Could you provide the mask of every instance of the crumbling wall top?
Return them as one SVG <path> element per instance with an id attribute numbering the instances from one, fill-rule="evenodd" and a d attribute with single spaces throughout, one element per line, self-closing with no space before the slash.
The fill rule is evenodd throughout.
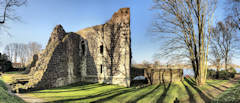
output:
<path id="1" fill-rule="evenodd" d="M 130 8 L 123 8 L 119 9 L 117 12 L 115 12 L 109 22 L 110 23 L 117 24 L 121 23 L 128 24 L 130 23 Z"/>

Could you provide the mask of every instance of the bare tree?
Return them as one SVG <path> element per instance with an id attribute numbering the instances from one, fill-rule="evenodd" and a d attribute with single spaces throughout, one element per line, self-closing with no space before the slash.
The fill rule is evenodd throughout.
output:
<path id="1" fill-rule="evenodd" d="M 160 66 L 160 61 L 155 60 L 153 64 L 153 68 L 156 69 L 158 69 Z"/>
<path id="2" fill-rule="evenodd" d="M 36 42 L 30 42 L 28 43 L 29 53 L 30 58 L 31 57 L 35 54 L 36 54 L 41 50 L 42 46 L 42 45 Z"/>
<path id="3" fill-rule="evenodd" d="M 236 28 L 238 28 L 239 31 L 240 29 L 240 0 L 227 0 L 227 1 L 229 5 L 226 5 L 229 7 L 226 12 L 227 14 L 228 12 L 228 14 L 227 18 L 231 18 L 231 22 L 233 23 Z"/>
<path id="4" fill-rule="evenodd" d="M 7 30 L 5 29 L 9 28 L 5 25 L 2 24 L 5 24 L 7 20 L 13 20 L 11 21 L 17 20 L 19 21 L 20 20 L 18 16 L 16 16 L 14 12 L 16 7 L 19 7 L 25 4 L 26 4 L 27 0 L 0 0 L 0 28 L 1 32 L 3 30 L 7 33 L 9 34 Z M 0 43 L 1 45 L 1 41 Z"/>
<path id="5" fill-rule="evenodd" d="M 13 57 L 12 49 L 11 45 L 6 45 L 4 49 L 5 53 L 7 54 L 9 58 L 8 58 L 11 62 Z"/>
<path id="6" fill-rule="evenodd" d="M 237 54 L 238 46 L 239 42 L 237 38 L 237 32 L 235 26 L 235 25 L 231 20 L 227 19 L 223 22 L 218 22 L 217 27 L 216 25 L 215 31 L 214 38 L 216 37 L 218 38 L 214 41 L 217 42 L 218 42 L 217 48 L 219 48 L 222 53 L 224 59 L 225 65 L 225 69 L 228 70 L 228 66 L 232 57 L 235 55 L 233 54 Z"/>
<path id="7" fill-rule="evenodd" d="M 16 43 L 11 44 L 13 45 L 13 48 L 14 52 L 13 50 L 14 54 L 14 62 L 17 63 L 17 59 L 19 55 L 18 53 L 19 47 L 20 46 Z"/>
<path id="8" fill-rule="evenodd" d="M 21 43 L 11 43 L 5 46 L 5 52 L 9 57 L 10 60 L 16 63 L 17 62 L 21 62 L 23 65 L 28 59 L 32 58 L 33 55 L 37 53 L 41 50 L 41 44 L 39 44 L 36 42 L 31 42 L 27 44 Z"/>
<path id="9" fill-rule="evenodd" d="M 215 29 L 217 28 L 212 28 L 211 34 L 212 32 L 212 38 L 210 48 L 211 46 L 210 52 L 211 56 L 210 61 L 212 64 L 216 66 L 217 73 L 216 76 L 217 80 L 219 78 L 219 74 L 220 68 L 222 64 L 224 58 L 224 54 L 223 47 L 221 43 L 222 39 L 221 37 L 223 36 L 219 35 L 219 30 Z"/>
<path id="10" fill-rule="evenodd" d="M 12 20 L 19 20 L 19 19 L 14 13 L 15 7 L 19 7 L 27 3 L 25 2 L 28 0 L 0 0 L 0 8 L 1 6 L 0 11 L 1 12 L 0 15 L 1 13 L 0 18 L 0 24 L 4 24 L 5 23 L 7 19 Z"/>
<path id="11" fill-rule="evenodd" d="M 216 0 L 155 0 L 154 3 L 153 10 L 158 11 L 157 16 L 153 25 L 153 32 L 160 34 L 161 39 L 168 45 L 163 47 L 162 52 L 165 56 L 187 58 L 189 59 L 192 65 L 195 74 L 196 84 L 199 85 L 205 84 L 208 64 L 208 49 L 210 42 L 210 37 L 209 28 L 212 23 L 213 16 L 216 6 Z M 165 39 L 161 38 L 165 37 Z"/>
<path id="12" fill-rule="evenodd" d="M 29 55 L 28 46 L 25 44 L 22 43 L 18 44 L 19 46 L 18 50 L 19 48 L 18 52 L 20 61 L 23 67 L 25 63 L 29 57 Z"/>
<path id="13" fill-rule="evenodd" d="M 147 78 L 151 85 L 153 84 L 153 81 L 154 69 L 151 68 L 151 63 L 149 63 L 149 62 L 144 60 L 142 63 L 144 67 L 144 72 L 147 77 Z"/>

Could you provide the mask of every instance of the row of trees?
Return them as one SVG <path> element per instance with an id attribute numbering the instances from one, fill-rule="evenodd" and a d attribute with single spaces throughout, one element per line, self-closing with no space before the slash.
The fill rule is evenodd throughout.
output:
<path id="1" fill-rule="evenodd" d="M 231 15 L 239 15 L 239 6 L 232 6 L 233 8 L 237 8 L 237 10 L 233 9 L 234 11 L 222 22 L 217 23 L 216 27 L 213 26 L 215 10 L 217 5 L 217 0 L 154 0 L 153 10 L 157 11 L 157 15 L 154 23 L 153 24 L 153 34 L 160 34 L 160 39 L 165 41 L 166 45 L 162 46 L 161 56 L 170 57 L 175 59 L 182 59 L 186 60 L 186 58 L 189 60 L 193 68 L 195 75 L 196 84 L 199 85 L 205 84 L 209 59 L 211 57 L 213 57 L 212 61 L 216 64 L 222 63 L 222 58 L 225 62 L 226 69 L 235 48 L 234 44 L 236 44 L 237 39 L 237 35 L 239 28 L 239 17 L 233 16 Z M 231 0 L 231 4 L 239 3 L 239 0 Z M 213 54 L 213 56 L 209 56 L 209 54 Z"/>
<path id="2" fill-rule="evenodd" d="M 10 61 L 14 62 L 16 62 L 14 63 L 19 62 L 23 64 L 29 59 L 33 57 L 32 56 L 40 51 L 42 47 L 41 44 L 40 44 L 36 42 L 29 42 L 28 44 L 20 43 L 13 43 L 6 45 L 4 51 L 8 56 Z"/>
<path id="3" fill-rule="evenodd" d="M 223 21 L 221 21 L 217 23 L 216 27 L 212 28 L 211 34 L 212 33 L 211 51 L 212 56 L 210 62 L 214 65 L 216 66 L 217 70 L 217 79 L 219 76 L 219 70 L 220 68 L 224 63 L 225 67 L 225 68 L 228 72 L 228 66 L 232 58 L 233 57 L 237 54 L 238 54 L 239 47 L 238 46 L 239 43 L 237 35 L 237 27 L 233 22 L 232 23 L 230 18 L 229 18 L 222 22 Z"/>

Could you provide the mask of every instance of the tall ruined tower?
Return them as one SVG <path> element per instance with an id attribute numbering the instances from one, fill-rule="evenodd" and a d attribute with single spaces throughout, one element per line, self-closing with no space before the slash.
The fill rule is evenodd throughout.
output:
<path id="1" fill-rule="evenodd" d="M 26 84 L 18 84 L 14 85 L 14 90 L 25 89 L 43 89 L 57 87 L 67 85 L 78 82 L 94 82 L 112 84 L 117 84 L 123 86 L 130 86 L 130 71 L 131 53 L 130 18 L 130 12 L 129 8 L 122 8 L 115 12 L 110 20 L 104 24 L 91 27 L 81 30 L 77 32 L 71 32 L 67 33 L 61 25 L 57 25 L 54 29 L 52 33 L 48 43 L 45 49 L 39 54 L 35 55 L 38 58 L 33 60 L 31 64 L 35 64 L 30 67 L 30 72 L 28 75 L 30 78 Z"/>
<path id="2" fill-rule="evenodd" d="M 115 12 L 110 20 L 104 24 L 84 29 L 77 32 L 77 34 L 81 35 L 84 39 L 86 39 L 88 43 L 89 52 L 88 59 L 86 63 L 87 67 L 86 70 L 83 70 L 82 73 L 84 77 L 84 81 L 96 81 L 101 83 L 118 84 L 124 86 L 129 86 L 130 84 L 130 73 L 131 49 L 130 28 L 130 9 L 128 8 L 122 8 Z M 93 58 L 93 60 L 90 59 Z"/>

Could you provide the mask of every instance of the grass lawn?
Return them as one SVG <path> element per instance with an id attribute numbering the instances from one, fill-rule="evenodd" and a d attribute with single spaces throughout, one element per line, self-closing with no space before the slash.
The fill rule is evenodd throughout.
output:
<path id="1" fill-rule="evenodd" d="M 2 75 L 2 79 L 5 83 L 10 84 L 14 82 L 15 80 L 15 78 L 25 78 L 29 77 L 25 74 L 20 73 L 22 72 L 6 72 Z"/>
<path id="2" fill-rule="evenodd" d="M 77 102 L 93 102 L 116 103 L 136 103 L 134 102 L 143 103 L 172 103 L 177 98 L 182 103 L 196 102 L 199 103 L 206 102 L 210 102 L 221 93 L 227 89 L 234 86 L 234 84 L 227 80 L 208 80 L 206 84 L 200 87 L 196 87 L 193 79 L 189 78 L 183 81 L 164 85 L 154 85 L 141 88 L 131 87 L 132 88 L 127 88 L 115 85 L 98 84 L 98 83 L 93 84 L 87 83 L 79 83 L 67 86 L 57 88 L 42 90 L 35 91 L 28 93 L 24 93 L 20 95 L 24 96 L 38 98 L 46 102 L 64 102 L 68 103 Z M 2 80 L 7 83 L 13 82 L 15 76 L 25 76 L 22 74 L 9 73 L 2 75 Z M 4 88 L 0 82 L 0 87 Z"/>
<path id="3" fill-rule="evenodd" d="M 23 100 L 18 97 L 10 95 L 7 91 L 8 88 L 6 86 L 2 80 L 0 76 L 0 103 L 25 103 Z"/>
<path id="4" fill-rule="evenodd" d="M 170 84 L 162 85 L 154 85 L 141 88 L 132 87 L 130 88 L 121 87 L 121 86 L 101 84 L 90 84 L 84 83 L 80 84 L 80 83 L 63 87 L 44 90 L 41 90 L 23 94 L 23 95 L 27 95 L 31 97 L 35 97 L 43 99 L 48 102 L 64 102 L 68 103 L 77 102 L 93 102 L 116 103 L 132 103 L 136 102 L 141 103 L 157 103 L 161 102 L 166 103 L 173 103 L 173 101 L 177 98 L 182 102 L 200 102 L 198 103 L 205 102 L 209 102 L 225 88 L 221 87 L 229 82 L 225 80 L 208 80 L 206 85 L 199 87 L 195 87 L 194 82 L 190 79 L 186 79 L 182 82 L 179 82 Z M 225 89 L 228 88 L 227 86 Z"/>
<path id="5" fill-rule="evenodd" d="M 215 97 L 214 102 L 219 103 L 240 103 L 240 82 L 239 80 L 239 84 L 234 87 L 231 88 L 225 91 L 220 95 L 216 98 Z"/>

